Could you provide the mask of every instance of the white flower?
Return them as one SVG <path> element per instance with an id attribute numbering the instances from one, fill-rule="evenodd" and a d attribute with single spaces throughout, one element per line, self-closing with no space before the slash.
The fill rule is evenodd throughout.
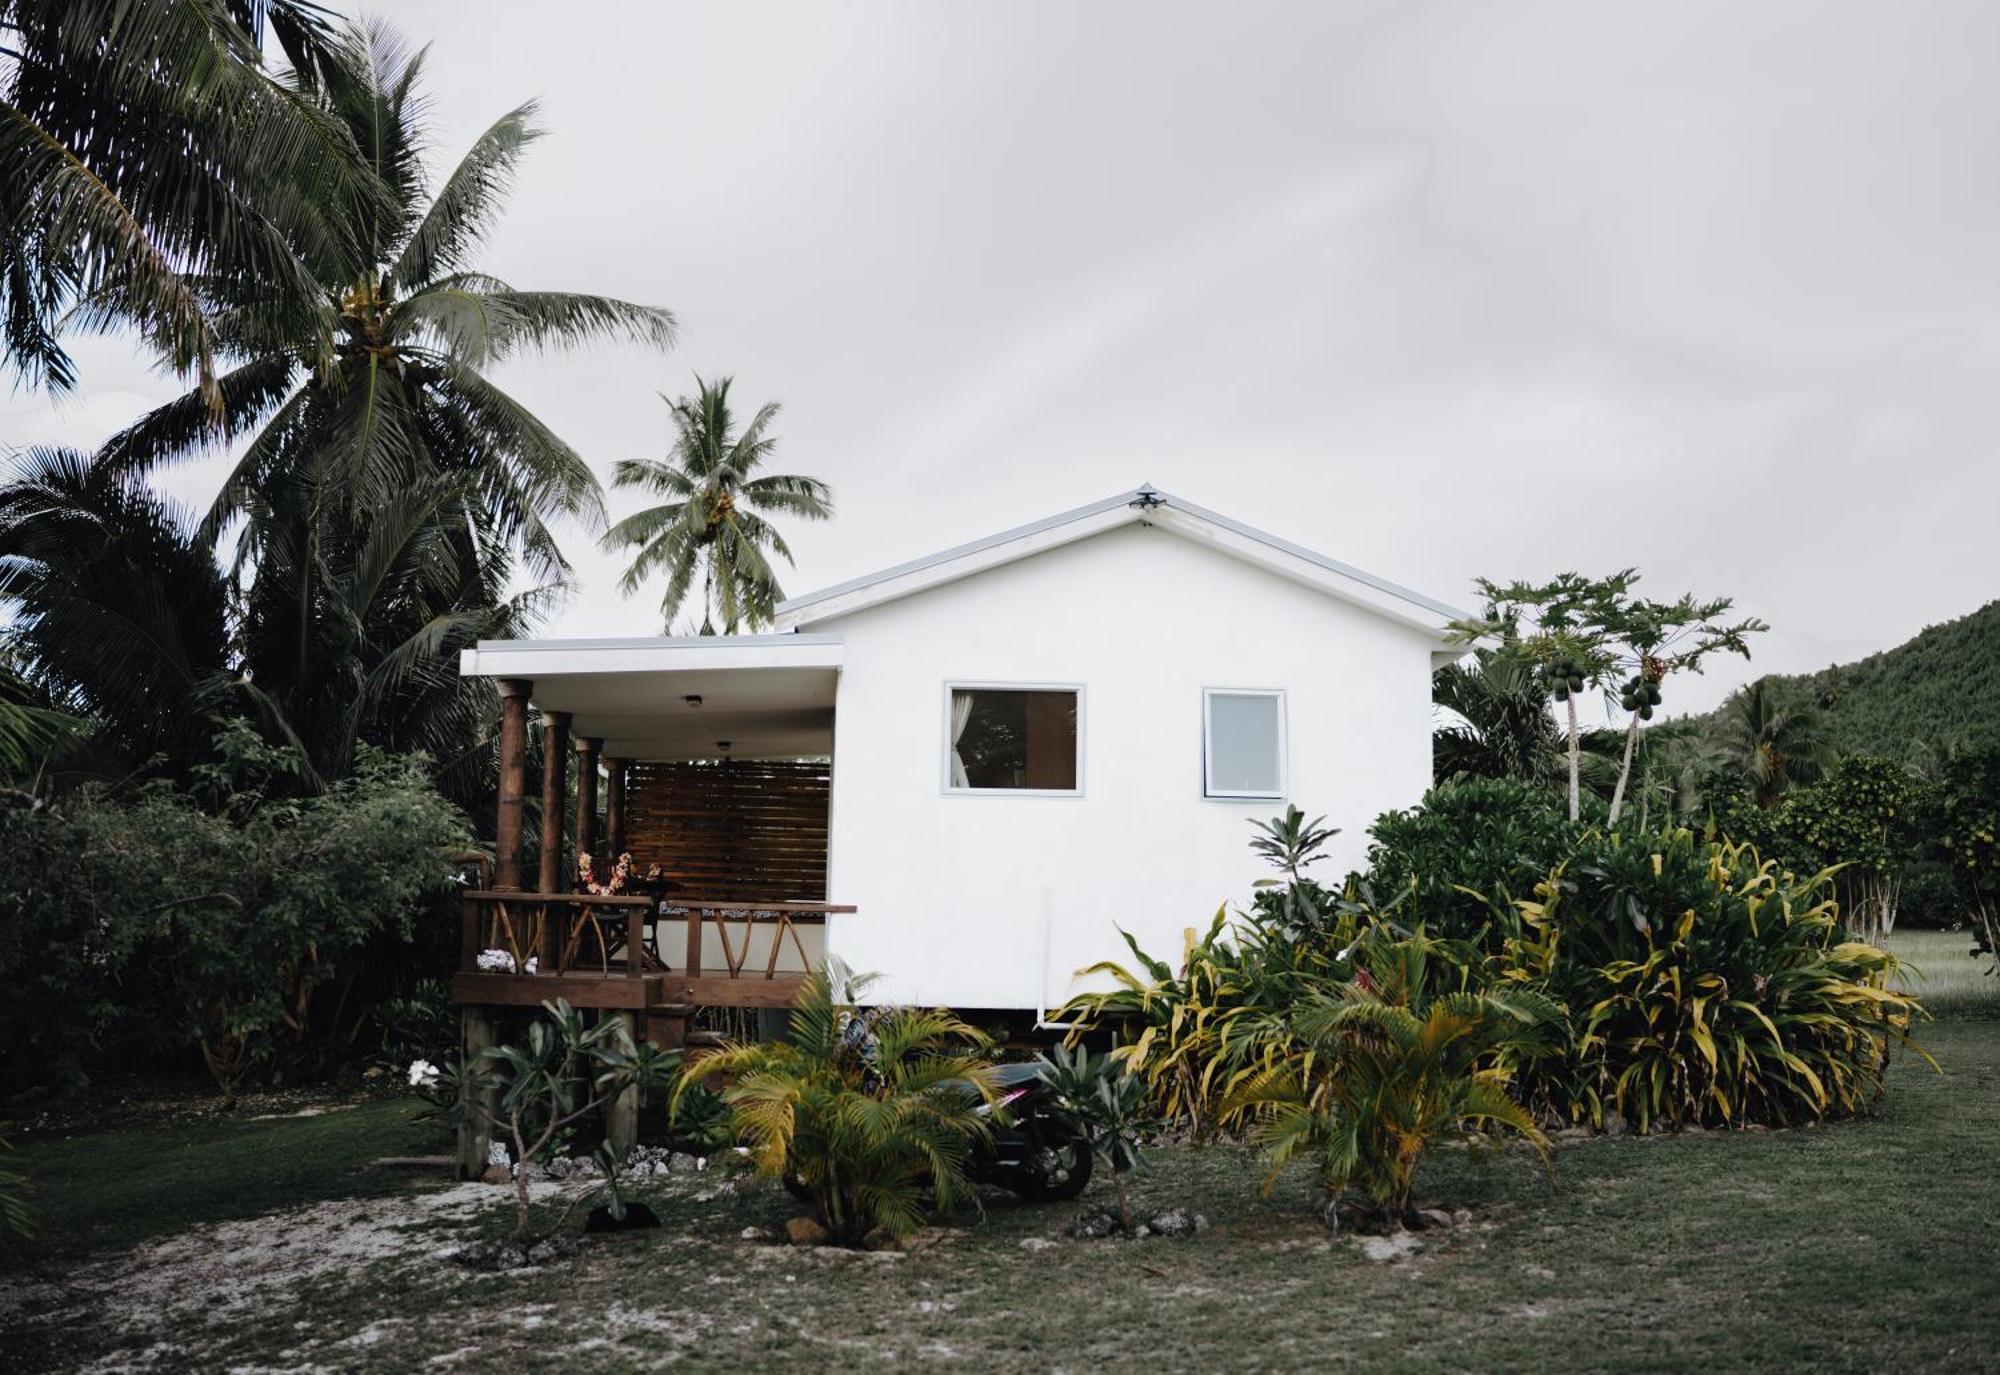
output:
<path id="1" fill-rule="evenodd" d="M 413 1088 L 435 1088 L 440 1081 L 441 1073 L 437 1066 L 423 1059 L 412 1061 L 408 1071 L 408 1083 Z"/>
<path id="2" fill-rule="evenodd" d="M 476 965 L 479 970 L 492 972 L 515 973 L 517 967 L 513 955 L 504 949 L 491 948 L 482 951 L 476 958 Z"/>
<path id="3" fill-rule="evenodd" d="M 525 973 L 533 975 L 538 972 L 538 956 L 530 956 L 526 962 Z"/>

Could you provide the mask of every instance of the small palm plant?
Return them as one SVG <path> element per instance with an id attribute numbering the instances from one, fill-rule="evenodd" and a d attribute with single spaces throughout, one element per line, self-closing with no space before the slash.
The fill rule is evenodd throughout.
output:
<path id="1" fill-rule="evenodd" d="M 620 461 L 614 471 L 614 487 L 634 487 L 669 499 L 614 524 L 605 537 L 606 547 L 637 549 L 620 587 L 630 594 L 658 571 L 668 575 L 660 610 L 670 626 L 699 575 L 703 581 L 701 634 L 713 634 L 718 615 L 725 634 L 767 622 L 783 594 L 768 553 L 791 560 L 790 548 L 766 514 L 821 521 L 832 514 L 832 494 L 824 482 L 805 476 L 759 473 L 778 442 L 769 431 L 780 406 L 765 404 L 739 432 L 729 404 L 730 377 L 710 383 L 697 378 L 697 395 L 669 402 L 677 434 L 668 459 Z"/>
<path id="2" fill-rule="evenodd" d="M 994 1065 L 982 1055 L 988 1041 L 980 1032 L 944 1009 L 863 1009 L 854 1003 L 868 984 L 832 961 L 807 975 L 792 1006 L 788 1040 L 735 1044 L 701 1060 L 683 1074 L 677 1100 L 699 1083 L 720 1081 L 734 1136 L 747 1144 L 757 1171 L 809 1199 L 832 1241 L 855 1247 L 877 1228 L 897 1238 L 921 1225 L 928 1206 L 943 1210 L 974 1197 L 970 1171 L 974 1150 L 991 1136 L 988 1117 L 978 1109 L 995 1101 Z"/>
<path id="3" fill-rule="evenodd" d="M 1391 1225 L 1405 1219 L 1418 1167 L 1428 1149 L 1449 1133 L 1498 1128 L 1519 1134 L 1547 1156 L 1547 1141 L 1527 1112 L 1508 1096 L 1505 1073 L 1490 1067 L 1496 1053 L 1538 1040 L 1543 1027 L 1561 1015 L 1554 1003 L 1532 993 L 1432 992 L 1429 986 L 1436 943 L 1421 933 L 1399 939 L 1379 927 L 1359 946 L 1353 982 L 1327 986 L 1295 1006 L 1290 1017 L 1297 1044 L 1286 1060 L 1242 1082 L 1231 1104 L 1255 1113 L 1257 1138 L 1269 1149 L 1274 1173 L 1298 1157 L 1312 1158 L 1331 1197 L 1327 1214 L 1331 1224 L 1345 1189 L 1358 1187 Z"/>
<path id="4" fill-rule="evenodd" d="M 1058 1045 L 1051 1055 L 1038 1058 L 1038 1073 L 1057 1103 L 1081 1125 L 1093 1153 L 1112 1170 L 1121 1226 L 1128 1235 L 1133 1231 L 1126 1176 L 1147 1166 L 1142 1141 L 1165 1125 L 1154 1107 L 1150 1090 L 1144 1078 L 1114 1061 L 1110 1055 L 1093 1057 L 1087 1048 Z"/>

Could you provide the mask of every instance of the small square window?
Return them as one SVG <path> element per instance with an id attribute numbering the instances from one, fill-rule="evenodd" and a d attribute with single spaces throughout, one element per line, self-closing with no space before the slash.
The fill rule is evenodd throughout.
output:
<path id="1" fill-rule="evenodd" d="M 1072 689 L 985 687 L 954 687 L 950 690 L 946 748 L 947 788 L 952 791 L 1028 791 L 1073 793 L 1078 790 L 1078 690 Z"/>
<path id="2" fill-rule="evenodd" d="M 1275 690 L 1206 690 L 1204 694 L 1204 773 L 1206 797 L 1276 799 L 1285 796 L 1285 719 L 1283 691 Z"/>

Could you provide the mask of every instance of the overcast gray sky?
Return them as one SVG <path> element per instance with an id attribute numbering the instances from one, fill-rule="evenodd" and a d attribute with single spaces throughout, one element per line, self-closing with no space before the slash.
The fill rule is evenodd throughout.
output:
<path id="1" fill-rule="evenodd" d="M 381 12 L 430 52 L 440 158 L 523 98 L 541 97 L 550 134 L 531 154 L 486 266 L 519 286 L 600 291 L 675 309 L 684 341 L 667 357 L 624 349 L 511 365 L 500 377 L 599 467 L 665 448 L 664 392 L 690 391 L 693 374 L 734 373 L 744 402 L 783 401 L 781 466 L 834 484 L 837 520 L 793 531 L 795 593 L 1150 482 L 1439 597 L 1471 604 L 1470 580 L 1640 566 L 1651 594 L 1730 594 L 1773 625 L 1751 668 L 1711 672 L 1669 707 L 1705 707 L 1756 671 L 1811 669 L 1883 648 L 2000 595 L 2000 81 L 2000 4 L 1970 3 L 1127 5 L 654 3 L 574 7 L 481 0 L 403 0 Z M 84 388 L 67 402 L 0 397 L 0 440 L 89 445 L 177 389 L 114 340 L 81 344 Z M 568 541 L 581 586 L 552 633 L 654 634 L 657 602 L 617 594 L 617 565 L 579 532 Z M 220 470 L 210 463 L 167 479 L 189 501 L 206 501 Z"/>

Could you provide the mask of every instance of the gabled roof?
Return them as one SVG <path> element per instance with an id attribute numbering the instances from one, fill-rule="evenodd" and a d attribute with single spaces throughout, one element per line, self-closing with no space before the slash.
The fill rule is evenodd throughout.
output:
<path id="1" fill-rule="evenodd" d="M 783 602 L 776 610 L 775 627 L 781 631 L 802 629 L 1131 524 L 1157 527 L 1442 638 L 1453 622 L 1470 618 L 1467 612 L 1146 485 L 1106 499 Z"/>

